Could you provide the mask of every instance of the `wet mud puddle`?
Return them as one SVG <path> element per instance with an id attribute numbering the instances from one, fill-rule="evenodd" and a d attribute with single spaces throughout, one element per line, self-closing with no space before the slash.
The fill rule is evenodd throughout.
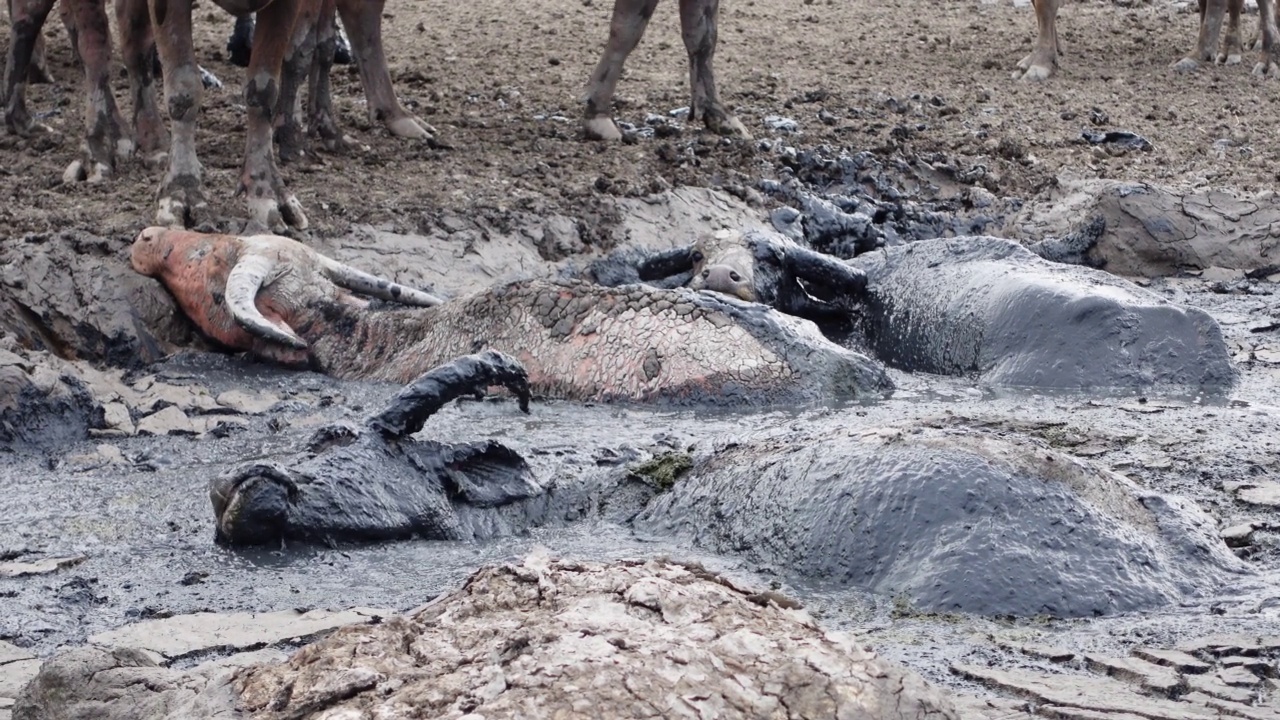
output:
<path id="1" fill-rule="evenodd" d="M 1274 534 L 1258 533 L 1248 557 L 1251 574 L 1227 579 L 1212 595 L 1149 612 L 1088 619 L 1000 618 L 918 612 L 900 599 L 808 582 L 775 566 L 702 550 L 683 538 L 634 532 L 612 519 L 591 519 L 533 531 L 526 536 L 479 543 L 407 541 L 373 545 L 228 550 L 214 544 L 207 484 L 210 478 L 246 460 L 287 457 L 320 425 L 340 419 L 357 420 L 381 405 L 397 387 L 337 382 L 322 376 L 286 373 L 220 356 L 181 355 L 153 369 L 159 377 L 195 381 L 213 393 L 236 389 L 272 392 L 283 400 L 228 437 L 140 437 L 112 440 L 124 461 L 82 468 L 67 459 L 95 451 L 98 441 L 5 457 L 0 470 L 0 553 L 84 558 L 57 573 L 0 579 L 0 637 L 44 656 L 104 631 L 141 619 L 205 610 L 221 612 L 366 607 L 407 610 L 452 586 L 478 566 L 522 554 L 538 544 L 566 556 L 590 559 L 664 555 L 687 559 L 776 588 L 800 600 L 828 626 L 856 630 L 868 644 L 946 686 L 973 686 L 947 669 L 953 664 L 1004 652 L 993 638 L 1053 636 L 1054 644 L 1082 650 L 1116 649 L 1220 632 L 1280 633 L 1280 555 Z M 508 400 L 455 403 L 430 420 L 420 436 L 451 441 L 498 438 L 527 456 L 539 477 L 602 471 L 666 453 L 702 453 L 743 434 L 826 428 L 856 432 L 911 422 L 940 422 L 950 428 L 1043 442 L 1121 473 L 1147 489 L 1188 497 L 1226 527 L 1249 518 L 1275 519 L 1275 509 L 1244 506 L 1230 492 L 1231 483 L 1274 472 L 1280 435 L 1280 364 L 1260 361 L 1258 350 L 1280 342 L 1230 319 L 1270 313 L 1270 298 L 1214 295 L 1191 282 L 1175 289 L 1181 299 L 1222 317 L 1224 334 L 1240 347 L 1241 382 L 1228 397 L 1128 396 L 1026 393 L 977 387 L 971 380 L 892 372 L 899 389 L 891 399 L 872 404 L 762 412 L 716 412 L 536 402 L 526 417 Z"/>

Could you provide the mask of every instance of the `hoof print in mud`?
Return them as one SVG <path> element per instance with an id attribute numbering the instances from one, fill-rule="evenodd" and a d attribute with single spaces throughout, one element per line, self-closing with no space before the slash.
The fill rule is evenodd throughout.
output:
<path id="1" fill-rule="evenodd" d="M 390 540 L 415 536 L 428 539 L 455 540 L 483 538 L 505 527 L 502 516 L 504 507 L 543 493 L 526 461 L 514 450 L 493 440 L 455 444 L 412 439 L 429 417 L 458 396 L 481 394 L 490 386 L 503 386 L 517 398 L 521 410 L 528 412 L 529 390 L 527 374 L 517 361 L 496 351 L 465 356 L 430 371 L 398 393 L 383 411 L 368 418 L 362 427 L 336 425 L 319 429 L 301 454 L 286 464 L 256 463 L 240 466 L 210 482 L 210 498 L 215 515 L 217 540 L 230 545 L 255 545 L 290 540 L 325 542 Z"/>
<path id="2" fill-rule="evenodd" d="M 983 385 L 1054 390 L 1128 391 L 1159 390 L 1226 392 L 1235 384 L 1237 373 L 1218 323 L 1202 309 L 1179 306 L 1130 282 L 1093 269 L 1058 264 L 1042 259 L 1014 242 L 990 236 L 921 241 L 858 256 L 850 262 L 866 271 L 870 284 L 861 323 L 869 345 L 882 361 L 907 370 L 953 375 L 976 375 Z"/>
<path id="3" fill-rule="evenodd" d="M 635 523 L 642 531 L 684 534 L 709 551 L 738 553 L 808 581 L 859 588 L 884 597 L 902 598 L 916 611 L 1018 616 L 1088 617 L 1159 607 L 1211 591 L 1248 569 L 1218 538 L 1211 519 L 1190 501 L 1145 491 L 1121 475 L 1026 441 L 1016 443 L 966 430 L 948 431 L 910 425 L 878 431 L 803 431 L 734 439 L 726 447 L 691 469 L 673 489 L 650 504 Z"/>

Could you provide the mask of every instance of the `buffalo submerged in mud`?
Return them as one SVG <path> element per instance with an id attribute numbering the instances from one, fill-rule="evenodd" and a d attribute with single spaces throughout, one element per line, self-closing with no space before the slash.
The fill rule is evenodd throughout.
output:
<path id="1" fill-rule="evenodd" d="M 438 305 L 434 297 L 339 265 L 290 239 L 276 236 L 237 237 L 157 228 L 142 230 L 131 249 L 134 270 L 162 280 L 182 309 L 205 334 L 232 349 L 247 350 L 282 363 L 314 368 L 340 378 L 409 382 L 427 370 L 459 356 L 490 347 L 516 356 L 529 371 L 531 389 L 540 396 L 577 400 L 677 400 L 739 405 L 847 400 L 881 396 L 894 387 L 881 364 L 827 340 L 812 323 L 779 314 L 766 307 L 713 294 L 634 285 L 613 289 L 573 280 L 528 280 L 514 282 Z M 375 308 L 346 289 L 433 308 Z"/>
<path id="2" fill-rule="evenodd" d="M 972 376 L 986 386 L 1069 391 L 1145 392 L 1155 390 L 1223 392 L 1231 389 L 1238 375 L 1217 322 L 1203 310 L 1177 305 L 1128 281 L 1099 270 L 1050 262 L 1009 240 L 984 235 L 925 240 L 863 253 L 847 261 L 807 250 L 784 236 L 759 231 L 723 231 L 698 238 L 693 244 L 659 252 L 623 250 L 589 265 L 583 274 L 607 285 L 648 281 L 660 286 L 685 285 L 768 304 L 783 312 L 826 323 L 844 324 L 855 331 L 849 342 L 867 348 L 881 361 L 906 371 Z"/>

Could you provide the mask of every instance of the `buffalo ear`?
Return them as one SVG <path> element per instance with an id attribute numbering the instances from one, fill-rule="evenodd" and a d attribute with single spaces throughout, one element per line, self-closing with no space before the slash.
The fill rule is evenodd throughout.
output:
<path id="1" fill-rule="evenodd" d="M 650 255 L 638 264 L 637 271 L 641 282 L 654 283 L 684 273 L 690 272 L 694 266 L 693 252 L 694 246 L 691 244 L 686 246 L 673 248 Z"/>

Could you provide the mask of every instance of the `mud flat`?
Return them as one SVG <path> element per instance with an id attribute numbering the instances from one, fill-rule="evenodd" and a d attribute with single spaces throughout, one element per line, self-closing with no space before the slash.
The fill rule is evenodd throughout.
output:
<path id="1" fill-rule="evenodd" d="M 616 478 L 618 502 L 485 543 L 296 544 L 234 551 L 214 545 L 207 481 L 246 461 L 287 459 L 323 424 L 363 419 L 399 388 L 280 370 L 207 351 L 158 284 L 127 271 L 127 243 L 149 217 L 155 176 L 137 166 L 106 187 L 55 184 L 75 144 L 78 118 L 64 109 L 45 118 L 60 135 L 8 139 L 0 254 L 0 417 L 0 720 L 45 658 L 87 644 L 174 679 L 248 663 L 265 683 L 295 649 L 350 624 L 332 642 L 359 635 L 460 587 L 481 565 L 509 567 L 537 546 L 581 564 L 673 556 L 724 574 L 774 612 L 798 602 L 823 630 L 839 630 L 947 694 L 963 718 L 1276 718 L 1280 615 L 1280 310 L 1271 237 L 1274 121 L 1257 97 L 1268 85 L 1234 66 L 1175 76 L 1167 68 L 1190 43 L 1194 16 L 1168 4 L 1075 3 L 1064 9 L 1061 32 L 1069 49 L 1059 79 L 1042 87 L 1008 82 L 1008 72 L 1031 43 L 1031 11 L 1004 3 L 944 3 L 925 21 L 914 3 L 744 5 L 726 9 L 721 86 L 758 139 L 739 143 L 701 136 L 667 111 L 684 104 L 684 61 L 673 13 L 661 10 L 622 83 L 622 117 L 641 131 L 634 141 L 605 148 L 580 143 L 569 117 L 608 18 L 599 6 L 558 0 L 520 8 L 484 0 L 447 15 L 406 3 L 387 26 L 397 88 L 455 144 L 452 150 L 396 145 L 364 120 L 355 77 L 336 78 L 342 121 L 365 148 L 288 171 L 318 230 L 307 240 L 332 257 L 452 296 L 525 275 L 556 275 L 621 246 L 667 249 L 704 230 L 761 226 L 846 257 L 935 236 L 990 234 L 1015 239 L 1042 257 L 1121 272 L 1155 295 L 1203 312 L 1216 323 L 1238 376 L 1228 392 L 1120 394 L 1015 390 L 982 383 L 981 378 L 889 370 L 897 391 L 884 403 L 747 412 L 535 402 L 527 417 L 505 400 L 454 403 L 430 420 L 420 437 L 446 441 L 497 439 L 519 451 L 537 476 L 581 483 Z M 734 460 L 798 462 L 786 447 L 827 443 L 868 463 L 921 453 L 917 441 L 942 438 L 951 444 L 1086 464 L 1092 496 L 1011 483 L 1000 507 L 966 504 L 962 491 L 915 512 L 935 532 L 915 557 L 908 539 L 879 538 L 874 572 L 811 572 L 794 557 L 832 555 L 833 537 L 803 536 L 794 523 L 769 534 L 760 519 L 780 507 L 764 490 L 717 535 L 633 518 L 733 481 Z M 241 147 L 233 134 L 206 134 L 215 228 L 236 230 L 238 203 L 229 197 Z M 58 29 L 50 45 L 57 84 L 32 88 L 31 106 L 58 109 L 76 80 Z M 1070 538 L 1087 533 L 1107 571 L 1077 563 L 1072 582 L 1046 586 L 1028 567 L 1062 568 L 1074 560 Z M 1154 146 L 1146 153 L 1081 141 L 1084 126 L 1141 132 Z M 236 123 L 238 95 L 211 93 L 209 129 Z M 928 523 L 955 506 L 972 508 L 975 528 Z M 219 47 L 224 27 L 202 23 L 200 53 Z M 970 571 L 984 594 L 947 594 Z M 232 88 L 240 71 L 201 55 Z M 345 676 L 353 698 L 369 687 L 358 670 Z M 878 518 L 911 505 L 887 493 Z M 799 134 L 765 124 L 769 116 L 795 119 Z M 314 648 L 290 662 L 325 660 Z"/>

